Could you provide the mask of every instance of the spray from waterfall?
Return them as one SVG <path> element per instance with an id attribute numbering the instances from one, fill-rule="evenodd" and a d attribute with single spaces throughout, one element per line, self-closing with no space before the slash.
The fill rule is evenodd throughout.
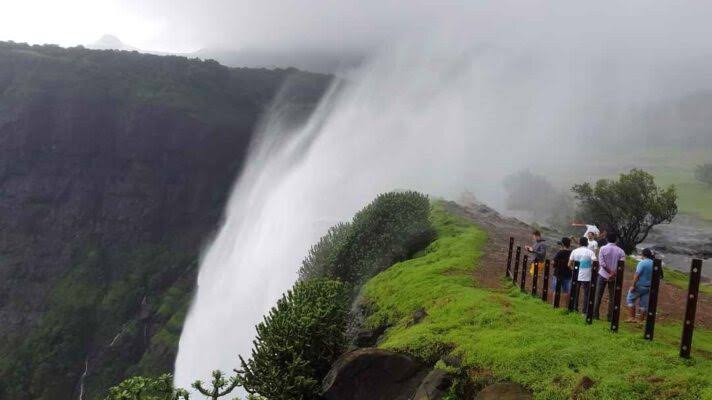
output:
<path id="1" fill-rule="evenodd" d="M 235 187 L 226 209 L 224 224 L 202 259 L 196 294 L 181 337 L 175 372 L 176 386 L 188 387 L 194 379 L 205 379 L 213 368 L 229 371 L 238 366 L 237 354 L 249 357 L 256 325 L 281 294 L 295 282 L 297 267 L 309 248 L 333 224 L 346 220 L 379 193 L 395 189 L 411 189 L 451 199 L 468 189 L 480 199 L 496 206 L 501 204 L 501 178 L 524 167 L 577 168 L 582 156 L 593 157 L 608 144 L 615 145 L 621 136 L 638 128 L 632 115 L 664 97 L 682 94 L 691 88 L 681 66 L 688 62 L 639 44 L 635 39 L 606 43 L 611 34 L 602 35 L 568 24 L 567 35 L 536 25 L 532 31 L 514 30 L 499 38 L 443 29 L 385 44 L 371 60 L 334 85 L 305 125 L 291 125 L 287 103 L 278 101 L 259 131 L 246 166 Z M 712 87 L 710 77 L 699 76 L 694 85 Z M 657 46 L 676 46 L 672 40 Z"/>

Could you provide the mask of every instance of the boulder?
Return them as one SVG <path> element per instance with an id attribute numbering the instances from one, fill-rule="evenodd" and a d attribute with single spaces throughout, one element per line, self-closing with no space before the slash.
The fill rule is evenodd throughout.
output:
<path id="1" fill-rule="evenodd" d="M 445 371 L 437 369 L 435 369 L 429 373 L 421 383 L 412 400 L 439 400 L 444 398 L 453 383 L 453 379 L 452 375 Z"/>
<path id="2" fill-rule="evenodd" d="M 322 393 L 324 400 L 410 400 L 428 372 L 428 368 L 422 363 L 407 355 L 374 348 L 366 348 L 343 354 L 333 365 L 323 382 Z"/>
<path id="3" fill-rule="evenodd" d="M 353 341 L 354 345 L 359 348 L 370 347 L 375 346 L 378 342 L 379 339 L 383 334 L 387 328 L 387 326 L 380 326 L 373 329 L 367 329 L 363 328 L 358 330 Z"/>
<path id="4" fill-rule="evenodd" d="M 530 400 L 533 398 L 531 393 L 522 386 L 518 384 L 510 382 L 505 383 L 499 383 L 487 386 L 476 395 L 475 400 Z"/>
<path id="5" fill-rule="evenodd" d="M 414 312 L 412 316 L 412 320 L 409 324 L 409 326 L 411 326 L 420 323 L 428 314 L 424 308 L 420 308 Z"/>

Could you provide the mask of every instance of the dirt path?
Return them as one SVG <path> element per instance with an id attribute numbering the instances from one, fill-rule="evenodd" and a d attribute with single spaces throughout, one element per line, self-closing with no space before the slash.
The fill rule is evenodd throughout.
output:
<path id="1" fill-rule="evenodd" d="M 464 207 L 458 206 L 453 203 L 448 205 L 448 210 L 456 214 L 464 217 L 486 230 L 489 236 L 480 265 L 474 272 L 474 279 L 481 285 L 490 288 L 504 290 L 503 281 L 507 258 L 509 238 L 515 237 L 515 246 L 522 246 L 530 244 L 532 227 L 518 220 L 505 217 L 485 205 L 472 203 Z M 663 279 L 660 287 L 658 305 L 658 321 L 680 321 L 684 318 L 686 303 L 686 291 L 670 284 Z M 697 306 L 695 326 L 699 327 L 712 328 L 712 297 L 701 294 Z M 626 293 L 631 284 L 633 275 L 631 270 L 626 270 L 626 276 L 623 288 Z M 606 294 L 601 307 L 601 316 L 605 315 L 607 308 Z M 549 257 L 553 255 L 556 243 L 549 243 Z M 526 288 L 531 291 L 531 276 L 527 276 Z M 625 314 L 621 314 L 621 320 L 625 319 Z"/>

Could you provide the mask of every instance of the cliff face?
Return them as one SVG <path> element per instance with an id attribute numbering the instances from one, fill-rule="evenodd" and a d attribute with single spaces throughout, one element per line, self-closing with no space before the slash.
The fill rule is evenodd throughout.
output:
<path id="1" fill-rule="evenodd" d="M 124 52 L 30 46 L 0 42 L 0 399 L 77 399 L 81 390 L 85 399 L 99 398 L 108 387 L 130 374 L 170 371 L 183 318 L 190 296 L 199 252 L 218 224 L 225 198 L 243 162 L 253 130 L 272 99 L 288 80 L 291 84 L 290 99 L 305 115 L 310 111 L 328 85 L 329 77 L 286 70 L 230 69 L 211 62 Z"/>

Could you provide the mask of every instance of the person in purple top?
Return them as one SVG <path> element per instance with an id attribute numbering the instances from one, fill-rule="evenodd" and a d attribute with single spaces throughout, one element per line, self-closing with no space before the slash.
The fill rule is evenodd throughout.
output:
<path id="1" fill-rule="evenodd" d="M 613 311 L 613 301 L 615 281 L 618 261 L 625 260 L 626 254 L 621 248 L 617 246 L 617 235 L 613 233 L 609 233 L 606 239 L 608 243 L 604 246 L 600 248 L 598 257 L 599 261 L 599 267 L 595 294 L 594 307 L 594 319 L 600 319 L 600 304 L 603 296 L 604 290 L 608 289 L 608 302 L 607 319 L 610 323 Z"/>

